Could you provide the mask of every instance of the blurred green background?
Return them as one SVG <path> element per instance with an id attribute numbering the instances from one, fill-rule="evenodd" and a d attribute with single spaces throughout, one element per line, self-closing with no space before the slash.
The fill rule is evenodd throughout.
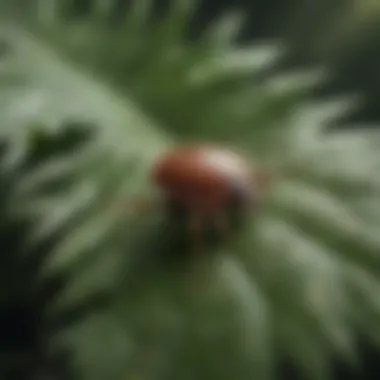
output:
<path id="1" fill-rule="evenodd" d="M 380 334 L 380 128 L 380 2 L 373 0 L 250 0 L 223 1 L 159 0 L 0 0 L 0 380 L 35 380 L 164 380 L 375 379 L 380 376 L 379 356 Z M 182 224 L 166 219 L 159 208 L 144 216 L 122 213 L 118 204 L 139 195 L 156 193 L 146 174 L 155 158 L 168 147 L 188 140 L 221 142 L 245 150 L 253 161 L 286 171 L 298 168 L 297 174 L 274 186 L 260 208 L 236 233 L 233 250 L 216 243 L 207 249 L 204 283 L 196 278 L 185 259 L 190 247 Z"/>

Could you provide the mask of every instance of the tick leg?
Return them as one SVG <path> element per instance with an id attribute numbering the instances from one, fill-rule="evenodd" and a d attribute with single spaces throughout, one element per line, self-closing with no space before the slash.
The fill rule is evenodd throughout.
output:
<path id="1" fill-rule="evenodd" d="M 217 233 L 223 245 L 229 246 L 231 243 L 231 228 L 228 217 L 227 212 L 219 212 L 213 216 L 213 222 Z"/>
<path id="2" fill-rule="evenodd" d="M 203 214 L 196 211 L 190 213 L 188 221 L 188 227 L 189 235 L 191 242 L 193 250 L 197 257 L 201 257 L 200 256 L 204 248 L 203 235 Z"/>
<path id="3" fill-rule="evenodd" d="M 191 288 L 201 286 L 203 290 L 206 286 L 207 280 L 207 257 L 204 252 L 206 248 L 204 244 L 204 220 L 205 215 L 201 212 L 193 211 L 189 216 L 188 222 L 189 236 L 192 246 L 192 251 L 193 255 L 191 258 L 191 265 L 193 266 L 193 270 L 191 270 L 190 283 Z"/>
<path id="4" fill-rule="evenodd" d="M 266 194 L 273 185 L 279 182 L 284 179 L 284 176 L 277 172 L 269 170 L 261 169 L 263 170 L 259 170 L 256 174 L 256 182 L 255 180 L 256 185 L 255 192 L 258 199 L 260 200 L 265 197 Z"/>
<path id="5" fill-rule="evenodd" d="M 150 211 L 155 207 L 157 203 L 156 199 L 151 198 L 147 197 L 134 197 L 136 198 L 129 199 L 125 201 L 122 201 L 116 204 L 115 207 L 120 213 L 129 215 L 132 214 L 143 214 Z"/>
<path id="6" fill-rule="evenodd" d="M 134 199 L 131 203 L 130 210 L 137 213 L 143 213 L 148 212 L 152 210 L 156 204 L 156 200 L 152 198 L 144 197 L 139 197 Z"/>

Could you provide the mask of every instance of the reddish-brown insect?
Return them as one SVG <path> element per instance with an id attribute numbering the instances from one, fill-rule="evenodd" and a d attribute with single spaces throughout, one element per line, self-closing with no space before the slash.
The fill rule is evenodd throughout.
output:
<path id="1" fill-rule="evenodd" d="M 222 235 L 227 236 L 229 232 L 228 210 L 232 207 L 238 208 L 242 211 L 248 211 L 259 202 L 269 182 L 270 176 L 255 167 L 242 155 L 229 149 L 217 146 L 206 145 L 188 145 L 176 147 L 166 152 L 154 162 L 151 173 L 151 178 L 162 194 L 163 200 L 168 207 L 174 206 L 187 210 L 189 231 L 196 250 L 201 249 L 202 241 L 202 233 L 205 221 L 212 222 L 217 230 Z"/>

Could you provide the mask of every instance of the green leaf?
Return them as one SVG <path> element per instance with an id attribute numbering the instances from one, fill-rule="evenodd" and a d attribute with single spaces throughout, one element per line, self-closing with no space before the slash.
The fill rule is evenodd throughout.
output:
<path id="1" fill-rule="evenodd" d="M 42 326 L 50 333 L 41 350 L 46 355 L 56 347 L 70 348 L 73 373 L 84 379 L 164 378 L 175 379 L 272 379 L 275 375 L 275 366 L 281 356 L 289 358 L 306 378 L 326 380 L 331 360 L 338 354 L 348 362 L 355 362 L 355 335 L 366 334 L 378 343 L 378 302 L 374 295 L 379 285 L 379 240 L 374 236 L 380 217 L 369 204 L 364 208 L 362 199 L 368 194 L 375 203 L 378 199 L 379 134 L 359 132 L 333 135 L 325 133 L 329 123 L 351 109 L 351 99 L 316 101 L 309 96 L 310 82 L 320 81 L 319 71 L 305 78 L 296 73 L 269 71 L 278 52 L 277 45 L 237 48 L 226 36 L 204 39 L 190 47 L 182 40 L 183 20 L 190 16 L 177 2 L 168 17 L 152 31 L 143 34 L 138 46 L 122 45 L 123 41 L 133 42 L 131 33 L 146 21 L 137 10 L 120 30 L 100 30 L 98 14 L 85 25 L 70 26 L 63 23 L 33 29 L 33 23 L 5 25 L 3 32 L 15 51 L 7 66 L 23 76 L 22 82 L 0 86 L 0 116 L 3 120 L 2 130 L 15 145 L 15 154 L 10 156 L 5 183 L 12 200 L 8 208 L 18 216 L 24 213 L 36 219 L 26 229 L 23 249 L 20 254 L 15 238 L 4 265 L 2 300 L 16 300 L 24 307 L 32 285 L 57 281 L 60 285 L 49 301 L 32 308 L 44 314 Z M 188 247 L 180 225 L 164 219 L 160 210 L 139 218 L 133 215 L 120 216 L 120 208 L 112 205 L 122 199 L 155 191 L 146 174 L 153 160 L 169 146 L 186 139 L 223 141 L 245 150 L 253 161 L 295 173 L 274 186 L 244 226 L 233 250 L 210 249 L 199 273 L 185 259 Z M 93 132 L 87 147 L 56 160 L 65 136 L 61 130 L 68 120 L 86 122 Z M 60 237 L 47 247 L 32 271 L 25 275 L 24 259 L 56 234 Z M 67 175 L 73 184 L 54 192 L 47 184 L 55 183 Z M 4 219 L 4 237 L 13 231 L 13 219 Z M 26 157 L 24 168 L 34 168 L 18 177 L 18 163 Z M 111 74 L 121 82 L 116 90 L 110 84 Z M 75 49 L 68 42 L 77 32 L 79 41 Z M 32 125 L 49 125 L 51 130 L 30 129 Z M 95 57 L 105 58 L 102 62 L 87 63 Z M 35 152 L 34 162 L 27 153 Z M 158 40 L 160 49 L 153 49 Z"/>

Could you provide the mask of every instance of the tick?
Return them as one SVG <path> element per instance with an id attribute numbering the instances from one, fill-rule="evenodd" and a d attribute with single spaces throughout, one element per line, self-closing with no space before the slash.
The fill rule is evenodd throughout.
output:
<path id="1" fill-rule="evenodd" d="M 260 203 L 272 179 L 272 175 L 255 166 L 247 157 L 231 149 L 209 144 L 201 144 L 197 145 L 185 145 L 172 148 L 161 155 L 153 162 L 149 175 L 152 182 L 160 194 L 159 201 L 167 211 L 178 210 L 186 211 L 186 224 L 190 240 L 195 252 L 203 251 L 203 234 L 205 227 L 211 223 L 220 237 L 227 240 L 230 234 L 230 224 L 229 211 L 238 211 L 247 214 L 256 208 Z M 147 207 L 152 207 L 152 200 L 143 199 L 134 204 L 134 208 L 140 211 Z"/>

